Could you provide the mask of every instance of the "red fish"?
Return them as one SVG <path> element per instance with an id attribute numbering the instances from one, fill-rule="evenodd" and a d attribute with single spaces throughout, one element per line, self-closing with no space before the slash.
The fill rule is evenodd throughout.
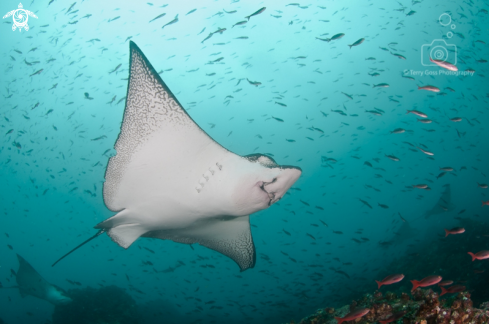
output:
<path id="1" fill-rule="evenodd" d="M 411 280 L 411 281 L 413 285 L 412 291 L 419 287 L 425 287 L 433 285 L 439 283 L 442 279 L 442 277 L 441 276 L 433 275 L 425 278 L 420 281 L 415 280 Z"/>
<path id="2" fill-rule="evenodd" d="M 384 320 L 379 320 L 378 322 L 382 324 L 389 323 L 395 321 L 396 321 L 404 316 L 407 312 L 408 311 L 401 311 L 394 314 L 393 314 L 388 318 Z"/>
<path id="3" fill-rule="evenodd" d="M 376 283 L 378 284 L 378 288 L 379 290 L 382 285 L 388 285 L 399 282 L 400 281 L 404 278 L 404 275 L 402 274 L 393 274 L 395 275 L 390 275 L 385 278 L 381 281 L 376 281 Z"/>
<path id="4" fill-rule="evenodd" d="M 485 206 L 489 206 L 489 200 L 485 201 L 486 202 L 482 201 L 482 206 L 487 205 Z"/>
<path id="5" fill-rule="evenodd" d="M 430 57 L 430 61 L 436 64 L 441 67 L 451 71 L 458 71 L 458 68 L 454 65 L 448 62 L 447 62 L 440 60 L 435 60 L 431 58 Z"/>
<path id="6" fill-rule="evenodd" d="M 456 286 L 452 286 L 446 289 L 444 287 L 440 287 L 442 291 L 442 293 L 438 296 L 442 297 L 441 296 L 447 293 L 455 293 L 464 291 L 466 288 L 465 286 L 459 285 L 454 285 Z"/>
<path id="7" fill-rule="evenodd" d="M 433 156 L 434 154 L 434 153 L 424 150 L 417 146 L 416 146 L 419 150 L 428 155 Z"/>
<path id="8" fill-rule="evenodd" d="M 457 228 L 453 228 L 449 230 L 445 229 L 446 234 L 445 238 L 446 237 L 450 234 L 461 234 L 465 232 L 465 229 L 460 227 L 455 227 Z"/>
<path id="9" fill-rule="evenodd" d="M 453 284 L 453 281 L 451 280 L 445 280 L 443 281 L 439 283 L 438 282 L 438 286 L 445 286 Z"/>
<path id="10" fill-rule="evenodd" d="M 469 256 L 470 254 L 473 262 L 476 259 L 481 260 L 489 258 L 489 252 L 488 250 L 484 250 L 475 254 L 471 252 L 468 252 Z"/>
<path id="11" fill-rule="evenodd" d="M 434 86 L 428 85 L 427 86 L 419 87 L 418 85 L 418 90 L 425 90 L 435 92 L 440 92 L 440 89 Z"/>
<path id="12" fill-rule="evenodd" d="M 423 118 L 427 118 L 427 115 L 424 113 L 420 111 L 414 110 L 407 110 L 407 113 L 406 114 L 412 113 L 418 116 Z"/>
<path id="13" fill-rule="evenodd" d="M 354 320 L 363 316 L 367 314 L 370 310 L 369 308 L 360 308 L 362 309 L 358 309 L 349 313 L 342 318 L 336 317 L 335 318 L 338 322 L 338 324 L 340 324 L 345 321 L 349 321 Z"/>
<path id="14" fill-rule="evenodd" d="M 415 188 L 422 189 L 425 189 L 430 190 L 430 189 L 427 184 L 420 184 L 416 185 L 411 185 Z"/>
<path id="15" fill-rule="evenodd" d="M 455 170 L 451 167 L 444 167 L 439 169 L 442 171 L 449 172 L 453 171 Z"/>

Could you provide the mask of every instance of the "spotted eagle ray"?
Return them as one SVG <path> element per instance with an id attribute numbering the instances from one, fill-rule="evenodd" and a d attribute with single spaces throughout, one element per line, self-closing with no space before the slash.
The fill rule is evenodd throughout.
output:
<path id="1" fill-rule="evenodd" d="M 45 300 L 55 305 L 64 305 L 70 303 L 72 300 L 65 294 L 64 290 L 46 281 L 24 258 L 17 254 L 19 262 L 19 268 L 16 275 L 16 279 L 18 286 L 8 287 L 0 287 L 1 288 L 18 288 L 20 293 L 23 298 L 29 295 Z"/>
<path id="2" fill-rule="evenodd" d="M 107 233 L 112 240 L 122 247 L 127 248 L 139 237 L 155 238 L 190 244 L 196 243 L 226 255 L 237 263 L 241 271 L 254 267 L 256 259 L 255 249 L 250 229 L 249 215 L 269 207 L 280 199 L 301 175 L 301 169 L 293 166 L 280 166 L 271 157 L 260 154 L 240 156 L 229 151 L 215 141 L 195 123 L 163 81 L 137 45 L 130 41 L 130 72 L 124 115 L 120 133 L 115 145 L 116 155 L 110 158 L 106 169 L 103 196 L 106 207 L 117 214 L 95 226 L 100 231 L 58 260 L 54 265 L 66 256 L 87 242 L 103 233 Z"/>

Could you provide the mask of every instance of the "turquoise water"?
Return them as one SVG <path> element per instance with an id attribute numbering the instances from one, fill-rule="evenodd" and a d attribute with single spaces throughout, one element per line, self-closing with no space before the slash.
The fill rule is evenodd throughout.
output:
<path id="1" fill-rule="evenodd" d="M 29 30 L 12 30 L 12 16 L 2 19 L 0 123 L 3 134 L 0 163 L 2 172 L 1 207 L 0 282 L 5 286 L 17 285 L 10 269 L 18 270 L 18 252 L 48 281 L 65 289 L 114 285 L 126 290 L 140 307 L 152 307 L 141 315 L 140 322 L 207 323 L 283 322 L 300 319 L 320 307 L 344 305 L 365 292 L 374 292 L 383 268 L 421 242 L 436 242 L 444 228 L 456 227 L 461 216 L 484 222 L 489 208 L 480 204 L 488 199 L 487 179 L 489 154 L 487 61 L 488 55 L 488 4 L 482 1 L 453 2 L 437 1 L 321 1 L 297 4 L 274 1 L 195 1 L 156 3 L 103 1 L 54 2 L 33 1 L 22 5 L 39 18 L 28 17 Z M 302 175 L 280 202 L 249 217 L 256 250 L 256 266 L 241 273 L 232 260 L 203 246 L 140 238 L 126 251 L 103 234 L 52 268 L 51 263 L 96 232 L 92 227 L 115 214 L 104 206 L 102 191 L 105 170 L 120 130 L 128 81 L 130 40 L 136 43 L 195 122 L 222 146 L 239 155 L 258 153 L 271 155 L 278 164 L 301 167 Z M 23 299 L 16 289 L 1 289 L 0 316 L 6 323 L 43 323 L 50 319 L 55 306 L 30 296 Z M 450 184 L 450 209 L 426 218 L 425 213 L 438 205 L 446 184 Z M 456 73 L 429 63 L 429 55 L 457 65 Z M 4 14 L 18 8 L 18 2 L 3 1 L 0 7 Z M 427 119 L 405 112 L 414 109 L 427 114 Z M 429 85 L 439 88 L 439 93 L 417 88 Z M 243 18 L 264 7 L 265 11 L 249 19 Z M 323 40 L 343 32 L 344 36 L 327 42 Z M 412 188 L 426 183 L 432 190 Z M 400 230 L 407 221 L 412 230 Z M 178 22 L 163 27 L 178 15 Z M 443 166 L 455 169 L 443 174 Z M 363 38 L 361 45 L 348 47 Z M 419 273 L 419 279 L 432 273 Z"/>

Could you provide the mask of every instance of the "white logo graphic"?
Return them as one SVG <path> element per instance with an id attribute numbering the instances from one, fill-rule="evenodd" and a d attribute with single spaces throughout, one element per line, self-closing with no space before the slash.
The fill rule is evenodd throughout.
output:
<path id="1" fill-rule="evenodd" d="M 448 44 L 445 40 L 441 39 L 435 39 L 429 44 L 423 44 L 421 47 L 421 62 L 423 66 L 438 66 L 433 60 L 445 62 L 455 65 L 457 64 L 457 46 L 453 44 Z M 453 31 L 456 27 L 456 24 L 452 24 L 452 19 L 450 15 L 446 13 L 443 13 L 438 20 L 441 26 L 450 26 Z M 446 34 L 446 38 L 450 39 L 454 34 L 450 31 Z"/>
<path id="2" fill-rule="evenodd" d="M 29 30 L 29 26 L 27 24 L 28 20 L 28 16 L 30 16 L 37 19 L 38 17 L 33 13 L 27 10 L 23 9 L 23 5 L 19 2 L 18 9 L 10 11 L 4 17 L 3 15 L 3 19 L 8 17 L 13 16 L 13 24 L 12 29 L 14 32 L 18 26 L 20 32 L 24 27 L 27 32 Z"/>

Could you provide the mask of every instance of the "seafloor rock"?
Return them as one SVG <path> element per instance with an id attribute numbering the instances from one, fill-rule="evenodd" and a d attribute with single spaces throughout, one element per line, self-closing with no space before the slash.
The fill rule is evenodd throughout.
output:
<path id="1" fill-rule="evenodd" d="M 137 305 L 130 295 L 120 288 L 115 286 L 111 286 L 98 289 L 88 287 L 84 289 L 76 289 L 68 291 L 67 295 L 74 301 L 69 304 L 56 306 L 53 315 L 53 324 L 138 324 Z"/>
<path id="2" fill-rule="evenodd" d="M 371 310 L 363 317 L 351 322 L 357 324 L 363 324 L 372 323 L 385 320 L 394 314 L 399 313 L 404 314 L 400 320 L 391 323 L 416 324 L 478 324 L 489 323 L 489 302 L 482 303 L 480 308 L 474 308 L 469 293 L 464 292 L 444 297 L 440 299 L 437 293 L 430 289 L 423 289 L 417 288 L 411 296 L 403 292 L 399 299 L 395 294 L 388 292 L 384 296 L 376 291 L 373 295 L 367 294 L 357 301 L 353 301 L 351 305 L 344 306 L 336 310 L 332 308 L 319 309 L 316 313 L 301 320 L 298 324 L 334 324 L 338 322 L 333 317 L 343 317 L 347 314 L 352 311 L 352 307 L 364 308 L 368 308 Z"/>

